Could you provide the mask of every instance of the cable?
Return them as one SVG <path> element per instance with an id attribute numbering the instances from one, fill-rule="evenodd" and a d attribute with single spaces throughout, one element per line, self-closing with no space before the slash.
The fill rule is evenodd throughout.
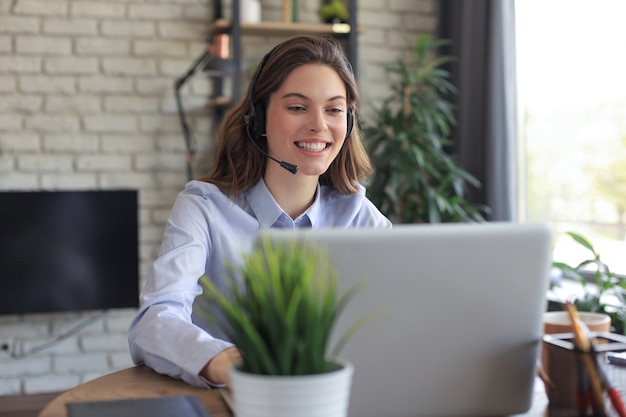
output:
<path id="1" fill-rule="evenodd" d="M 15 340 L 12 347 L 7 343 L 3 343 L 0 348 L 0 350 L 4 351 L 6 355 L 13 359 L 23 359 L 49 348 L 76 334 L 86 327 L 90 325 L 98 319 L 99 319 L 109 311 L 105 310 L 96 315 L 88 318 L 80 322 L 68 331 L 45 343 L 35 346 L 27 351 L 20 353 L 16 353 Z"/>
<path id="2" fill-rule="evenodd" d="M 180 77 L 174 82 L 174 90 L 181 127 L 187 151 L 187 158 L 186 162 L 187 166 L 187 175 L 189 181 L 193 179 L 192 165 L 193 159 L 197 151 L 197 142 L 186 120 L 185 114 L 180 93 L 180 89 L 195 72 L 200 65 L 211 59 L 212 55 L 207 47 L 200 56 L 194 61 L 189 69 Z"/>
<path id="3" fill-rule="evenodd" d="M 187 170 L 187 177 L 189 181 L 193 179 L 193 172 L 192 163 L 195 155 L 197 151 L 197 141 L 193 133 L 189 127 L 186 119 L 182 104 L 179 88 L 175 88 L 175 95 L 182 132 L 185 143 L 187 150 L 186 166 Z"/>

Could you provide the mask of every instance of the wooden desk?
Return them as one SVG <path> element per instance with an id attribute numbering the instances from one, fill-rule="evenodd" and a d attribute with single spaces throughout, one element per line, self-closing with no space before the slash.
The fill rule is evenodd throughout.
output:
<path id="1" fill-rule="evenodd" d="M 146 366 L 138 366 L 119 371 L 93 380 L 80 385 L 60 395 L 53 400 L 40 412 L 39 417 L 67 417 L 66 403 L 73 402 L 102 400 L 125 399 L 166 396 L 171 395 L 193 395 L 197 396 L 214 417 L 232 417 L 232 414 L 223 400 L 219 391 L 191 386 L 184 382 L 159 374 Z"/>
<path id="2" fill-rule="evenodd" d="M 60 395 L 50 402 L 40 413 L 38 417 L 67 417 L 66 408 L 66 403 L 70 402 L 155 397 L 171 395 L 196 395 L 211 413 L 213 417 L 234 417 L 221 397 L 220 390 L 215 390 L 193 387 L 184 382 L 161 375 L 145 366 L 138 366 L 113 373 L 85 383 Z M 541 389 L 536 389 L 533 400 L 533 406 L 529 412 L 513 417 L 547 417 L 547 400 Z"/>

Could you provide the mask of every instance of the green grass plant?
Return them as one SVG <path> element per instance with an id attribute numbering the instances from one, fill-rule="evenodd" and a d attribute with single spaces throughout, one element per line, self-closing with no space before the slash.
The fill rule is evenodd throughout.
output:
<path id="1" fill-rule="evenodd" d="M 227 290 L 222 292 L 209 277 L 204 276 L 200 279 L 203 295 L 223 312 L 224 320 L 221 326 L 241 352 L 242 358 L 241 370 L 248 373 L 274 375 L 304 375 L 324 373 L 335 368 L 331 358 L 336 355 L 358 326 L 352 326 L 329 354 L 329 344 L 333 326 L 349 300 L 357 290 L 356 286 L 339 295 L 336 274 L 331 266 L 328 253 L 323 249 L 305 241 L 275 242 L 267 238 L 244 257 L 241 267 L 228 267 Z M 201 311 L 205 316 L 210 313 Z"/>

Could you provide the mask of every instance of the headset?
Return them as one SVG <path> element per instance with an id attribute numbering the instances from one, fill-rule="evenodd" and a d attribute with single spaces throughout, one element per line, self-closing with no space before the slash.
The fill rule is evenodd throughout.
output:
<path id="1" fill-rule="evenodd" d="M 265 131 L 265 124 L 266 116 L 265 107 L 262 103 L 257 103 L 254 93 L 258 79 L 265 65 L 269 58 L 278 47 L 277 45 L 264 56 L 254 76 L 249 89 L 249 101 L 251 109 L 250 114 L 245 114 L 244 119 L 248 136 L 259 150 L 258 141 L 260 137 Z M 354 124 L 354 117 L 352 111 L 348 109 L 347 114 L 347 126 L 346 139 L 348 139 L 352 132 Z M 273 158 L 261 150 L 265 154 L 271 159 L 282 164 L 285 164 Z M 352 67 L 347 59 L 345 60 L 352 72 Z M 297 167 L 294 167 L 297 172 Z"/>

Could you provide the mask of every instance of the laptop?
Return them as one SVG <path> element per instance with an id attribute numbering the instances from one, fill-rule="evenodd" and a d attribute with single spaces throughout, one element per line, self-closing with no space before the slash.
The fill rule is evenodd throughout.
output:
<path id="1" fill-rule="evenodd" d="M 271 230 L 261 233 L 279 241 L 306 238 L 328 249 L 342 290 L 364 281 L 363 286 L 350 302 L 336 325 L 332 345 L 344 331 L 365 316 L 373 317 L 346 344 L 339 356 L 352 362 L 354 370 L 349 410 L 349 417 L 444 417 L 504 416 L 528 411 L 531 404 L 542 331 L 542 315 L 545 310 L 549 271 L 552 258 L 551 231 L 547 224 L 469 223 L 402 225 L 389 229 L 325 229 Z"/>

